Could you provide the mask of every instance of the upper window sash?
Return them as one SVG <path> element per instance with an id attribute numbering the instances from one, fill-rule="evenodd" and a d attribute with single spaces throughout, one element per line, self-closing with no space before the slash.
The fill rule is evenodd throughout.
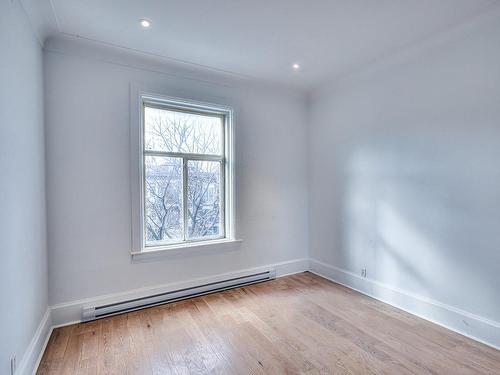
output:
<path id="1" fill-rule="evenodd" d="M 225 115 L 221 113 L 205 112 L 205 111 L 181 108 L 167 105 L 160 105 L 145 101 L 143 104 L 143 146 L 145 151 L 172 153 L 221 156 L 224 156 L 224 135 Z M 178 125 L 185 123 L 185 126 Z"/>

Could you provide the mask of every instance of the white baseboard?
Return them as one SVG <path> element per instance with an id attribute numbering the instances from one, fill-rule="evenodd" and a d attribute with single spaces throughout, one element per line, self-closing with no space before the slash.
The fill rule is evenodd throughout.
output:
<path id="1" fill-rule="evenodd" d="M 309 271 L 325 278 L 405 311 L 492 347 L 500 350 L 500 323 L 442 303 L 384 284 L 372 279 L 364 278 L 353 273 L 336 267 L 314 259 L 309 259 Z"/>
<path id="2" fill-rule="evenodd" d="M 16 370 L 16 375 L 30 375 L 35 373 L 37 369 L 51 333 L 52 329 L 51 312 L 50 308 L 48 308 L 42 318 L 38 327 L 23 357 Z"/>
<path id="3" fill-rule="evenodd" d="M 276 277 L 282 277 L 298 273 L 305 272 L 309 270 L 309 259 L 305 258 L 301 259 L 297 259 L 291 261 L 281 262 L 270 266 L 276 268 Z"/>
<path id="4" fill-rule="evenodd" d="M 307 271 L 309 263 L 307 258 L 292 260 L 253 268 L 240 270 L 228 273 L 202 278 L 137 289 L 124 292 L 105 295 L 58 304 L 51 307 L 51 314 L 54 327 L 57 327 L 80 322 L 82 317 L 82 310 L 84 306 L 91 305 L 90 306 L 111 303 L 163 293 L 175 290 L 182 289 L 242 276 L 259 272 L 270 269 L 276 269 L 276 277 L 280 277 L 291 274 Z"/>

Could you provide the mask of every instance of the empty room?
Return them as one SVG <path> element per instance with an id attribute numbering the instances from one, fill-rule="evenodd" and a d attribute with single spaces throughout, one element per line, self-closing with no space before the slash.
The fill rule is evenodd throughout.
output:
<path id="1" fill-rule="evenodd" d="M 148 375 L 171 374 L 500 375 L 500 0 L 0 0 L 0 371 L 0 375 Z"/>

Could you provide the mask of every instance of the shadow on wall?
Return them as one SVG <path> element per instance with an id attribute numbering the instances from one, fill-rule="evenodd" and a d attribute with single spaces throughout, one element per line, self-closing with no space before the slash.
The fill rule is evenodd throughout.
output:
<path id="1" fill-rule="evenodd" d="M 339 153 L 348 159 L 338 160 L 339 174 L 335 181 L 341 181 L 337 198 L 341 229 L 336 239 L 335 247 L 343 250 L 336 254 L 339 267 L 358 273 L 363 268 L 367 268 L 368 277 L 413 293 L 473 312 L 477 312 L 496 321 L 500 320 L 500 278 L 498 271 L 500 264 L 500 133 L 487 134 L 438 136 L 433 135 L 431 140 L 420 137 L 386 137 L 382 140 L 371 139 L 356 146 L 345 144 Z"/>

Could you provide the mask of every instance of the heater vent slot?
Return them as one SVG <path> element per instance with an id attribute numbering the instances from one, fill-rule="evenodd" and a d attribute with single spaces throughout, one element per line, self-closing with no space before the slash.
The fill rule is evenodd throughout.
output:
<path id="1" fill-rule="evenodd" d="M 105 304 L 97 306 L 90 306 L 84 307 L 82 321 L 89 321 L 142 309 L 159 305 L 178 301 L 199 296 L 266 281 L 271 280 L 275 278 L 275 270 L 271 270 L 244 276 L 232 278 L 220 281 L 208 283 L 193 287 L 180 289 L 163 293 L 128 300 L 114 303 Z"/>

